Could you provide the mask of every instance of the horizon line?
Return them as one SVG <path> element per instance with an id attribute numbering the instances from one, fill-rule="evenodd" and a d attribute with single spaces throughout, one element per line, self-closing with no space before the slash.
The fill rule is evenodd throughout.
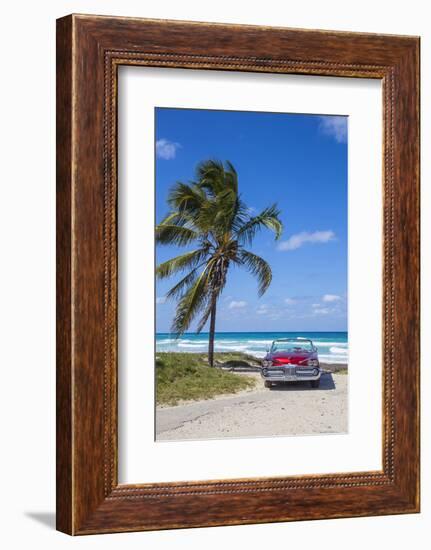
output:
<path id="1" fill-rule="evenodd" d="M 215 334 L 226 334 L 231 333 L 246 334 L 252 332 L 266 334 L 270 334 L 278 332 L 283 333 L 309 333 L 314 332 L 325 333 L 348 332 L 348 330 L 324 330 L 326 331 L 318 330 L 307 330 L 299 331 L 277 330 L 268 331 L 252 330 L 246 331 L 215 331 Z M 193 331 L 191 332 L 185 332 L 182 334 L 197 334 L 195 335 L 210 334 L 206 330 L 199 333 Z M 174 332 L 166 331 L 155 331 L 156 334 L 175 334 Z"/>

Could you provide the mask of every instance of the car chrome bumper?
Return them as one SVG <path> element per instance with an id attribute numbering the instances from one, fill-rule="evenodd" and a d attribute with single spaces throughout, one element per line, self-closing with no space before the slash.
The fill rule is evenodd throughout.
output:
<path id="1" fill-rule="evenodd" d="M 306 381 L 319 380 L 323 371 L 320 368 L 316 369 L 302 369 L 297 371 L 295 367 L 283 368 L 273 368 L 270 367 L 266 368 L 261 368 L 261 375 L 262 379 L 267 381 L 274 382 Z M 313 371 L 318 370 L 318 372 L 316 375 Z"/>

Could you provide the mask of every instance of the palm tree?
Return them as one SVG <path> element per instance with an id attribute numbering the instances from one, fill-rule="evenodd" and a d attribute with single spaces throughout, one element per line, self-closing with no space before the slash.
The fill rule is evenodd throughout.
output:
<path id="1" fill-rule="evenodd" d="M 200 316 L 197 328 L 198 334 L 209 320 L 209 337 L 208 360 L 211 367 L 214 363 L 214 345 L 217 304 L 226 283 L 229 268 L 233 265 L 243 267 L 257 278 L 259 296 L 266 291 L 272 280 L 271 268 L 265 260 L 243 247 L 251 244 L 257 232 L 263 228 L 271 229 L 278 240 L 282 231 L 282 224 L 279 218 L 280 213 L 275 204 L 267 208 L 257 215 L 251 215 L 251 209 L 244 204 L 238 191 L 238 177 L 232 163 L 209 160 L 199 164 L 196 170 L 196 180 L 189 183 L 178 182 L 172 187 L 168 196 L 170 211 L 156 227 L 156 243 L 161 244 L 183 246 L 195 245 L 194 249 L 160 264 L 156 269 L 156 275 L 160 280 L 182 272 L 183 276 L 171 289 L 165 297 L 178 300 L 176 311 L 171 330 L 178 336 L 184 333 L 196 317 Z"/>

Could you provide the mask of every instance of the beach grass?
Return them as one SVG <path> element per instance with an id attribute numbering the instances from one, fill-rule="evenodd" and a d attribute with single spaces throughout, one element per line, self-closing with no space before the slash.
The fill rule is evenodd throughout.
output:
<path id="1" fill-rule="evenodd" d="M 336 375 L 337 374 L 347 375 L 348 373 L 348 369 L 346 368 L 340 368 L 335 371 Z"/>
<path id="2" fill-rule="evenodd" d="M 156 400 L 158 405 L 175 405 L 182 401 L 192 400 L 211 399 L 219 395 L 236 393 L 240 391 L 253 388 L 257 382 L 254 378 L 226 371 L 216 367 L 208 367 L 208 355 L 204 353 L 191 353 L 159 352 L 156 357 Z M 253 357 L 242 353 L 214 353 L 215 363 L 219 366 L 230 366 L 236 364 L 255 366 L 256 362 Z"/>

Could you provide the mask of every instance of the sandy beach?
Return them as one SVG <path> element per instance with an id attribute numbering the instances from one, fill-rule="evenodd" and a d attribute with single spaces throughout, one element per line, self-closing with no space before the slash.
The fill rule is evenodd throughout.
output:
<path id="1" fill-rule="evenodd" d="M 160 441 L 212 439 L 231 437 L 250 437 L 347 433 L 347 400 L 348 376 L 344 373 L 331 372 L 328 364 L 318 389 L 311 389 L 308 382 L 299 382 L 280 385 L 271 390 L 265 389 L 259 373 L 248 373 L 242 375 L 256 378 L 255 388 L 231 395 L 224 395 L 213 399 L 185 403 L 169 407 L 157 407 L 156 422 L 156 439 Z"/>

